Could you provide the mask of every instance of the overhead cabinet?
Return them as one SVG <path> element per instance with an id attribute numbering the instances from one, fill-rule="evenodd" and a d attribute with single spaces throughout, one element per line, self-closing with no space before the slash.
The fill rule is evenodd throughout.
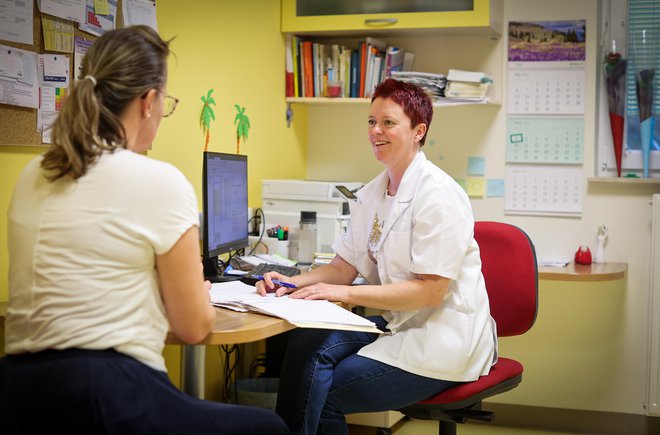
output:
<path id="1" fill-rule="evenodd" d="M 394 2 L 390 1 L 342 0 L 329 1 L 325 0 L 282 0 L 282 17 L 281 30 L 286 33 L 307 34 L 328 34 L 332 33 L 369 34 L 380 31 L 399 32 L 427 30 L 434 33 L 457 34 L 500 34 L 502 26 L 502 0 L 403 0 Z"/>

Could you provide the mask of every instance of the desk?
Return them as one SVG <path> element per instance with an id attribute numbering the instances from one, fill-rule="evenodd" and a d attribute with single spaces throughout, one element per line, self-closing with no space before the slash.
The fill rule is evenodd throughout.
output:
<path id="1" fill-rule="evenodd" d="M 205 345 L 239 344 L 257 341 L 294 329 L 294 326 L 282 319 L 253 313 L 242 313 L 220 308 L 215 308 L 216 314 L 216 319 L 212 330 L 203 341 L 195 345 L 187 345 L 177 338 L 172 332 L 167 333 L 165 344 L 178 344 L 182 346 L 181 389 L 192 396 L 202 398 L 204 393 L 204 381 Z M 7 311 L 8 302 L 0 302 L 0 329 L 4 329 L 4 321 Z"/>
<path id="2" fill-rule="evenodd" d="M 627 271 L 627 263 L 593 263 L 590 265 L 583 265 L 571 263 L 563 267 L 552 267 L 544 266 L 538 268 L 538 276 L 539 280 L 573 281 L 583 282 L 607 281 L 623 279 L 626 275 Z"/>

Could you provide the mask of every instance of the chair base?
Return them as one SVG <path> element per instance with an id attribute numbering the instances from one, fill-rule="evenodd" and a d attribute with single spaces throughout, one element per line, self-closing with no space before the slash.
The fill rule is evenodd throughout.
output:
<path id="1" fill-rule="evenodd" d="M 495 416 L 493 412 L 481 410 L 482 402 L 477 402 L 469 407 L 458 409 L 449 410 L 427 409 L 422 409 L 414 407 L 404 408 L 399 411 L 412 418 L 423 420 L 438 420 L 439 424 L 439 435 L 456 435 L 457 431 L 457 424 L 463 424 L 470 420 L 475 420 L 485 422 L 493 422 Z"/>

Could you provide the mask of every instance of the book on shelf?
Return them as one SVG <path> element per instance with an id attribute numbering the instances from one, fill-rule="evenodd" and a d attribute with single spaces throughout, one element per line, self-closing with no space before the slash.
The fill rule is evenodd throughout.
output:
<path id="1" fill-rule="evenodd" d="M 241 312 L 253 312 L 281 318 L 298 327 L 311 328 L 350 330 L 377 333 L 381 333 L 373 322 L 349 311 L 332 302 L 325 300 L 313 300 L 295 299 L 285 296 L 276 298 L 273 293 L 266 296 L 257 295 L 255 287 L 239 281 L 226 282 L 213 284 L 209 293 L 212 305 Z"/>
<path id="2" fill-rule="evenodd" d="M 286 97 L 292 97 L 296 95 L 295 90 L 294 84 L 295 80 L 294 73 L 293 48 L 293 36 L 287 33 L 286 40 L 285 69 L 286 91 Z"/>
<path id="3" fill-rule="evenodd" d="M 393 71 L 402 71 L 405 55 L 405 50 L 393 46 L 389 46 L 386 51 L 385 64 L 385 78 L 390 77 Z"/>
<path id="4" fill-rule="evenodd" d="M 328 83 L 332 82 L 332 96 L 369 98 L 376 86 L 395 71 L 410 70 L 414 54 L 393 46 L 387 46 L 386 42 L 370 36 L 358 41 L 354 48 L 335 43 L 323 43 L 292 35 L 287 35 L 285 55 L 286 97 L 320 97 L 329 96 Z"/>

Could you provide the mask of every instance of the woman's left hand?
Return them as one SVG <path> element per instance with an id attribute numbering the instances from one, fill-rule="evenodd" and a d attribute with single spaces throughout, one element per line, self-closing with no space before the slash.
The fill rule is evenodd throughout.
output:
<path id="1" fill-rule="evenodd" d="M 319 283 L 313 285 L 307 286 L 299 289 L 289 294 L 289 297 L 296 299 L 321 300 L 327 300 L 341 302 L 346 302 L 349 286 Z"/>

